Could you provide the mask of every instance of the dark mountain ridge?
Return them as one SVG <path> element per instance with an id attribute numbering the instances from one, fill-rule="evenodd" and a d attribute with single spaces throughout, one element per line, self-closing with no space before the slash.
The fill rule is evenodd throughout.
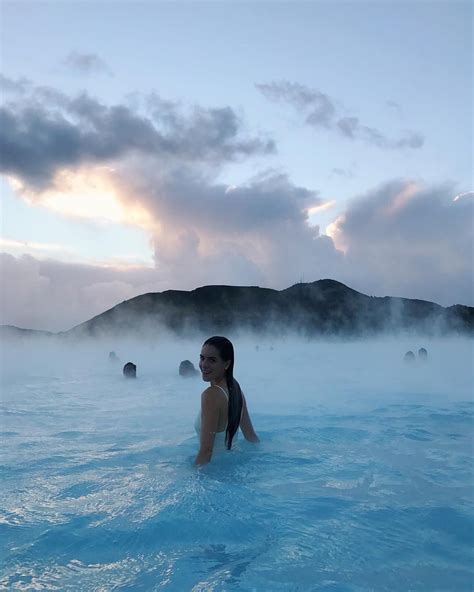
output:
<path id="1" fill-rule="evenodd" d="M 0 327 L 0 335 L 10 337 L 58 336 L 63 337 L 95 337 L 105 335 L 155 336 L 164 330 L 180 335 L 186 335 L 197 331 L 204 334 L 246 331 L 274 335 L 294 333 L 309 337 L 329 335 L 354 337 L 411 331 L 431 335 L 447 335 L 455 333 L 474 336 L 474 308 L 460 305 L 445 307 L 427 301 L 394 297 L 373 297 L 358 292 L 335 280 L 325 279 L 309 283 L 300 283 L 280 291 L 266 288 L 217 285 L 200 287 L 191 291 L 170 290 L 159 293 L 147 293 L 123 302 L 83 323 L 67 331 L 56 334 L 42 331 L 33 331 L 7 326 Z"/>
<path id="2" fill-rule="evenodd" d="M 428 301 L 390 297 L 373 297 L 362 294 L 334 280 L 326 279 L 308 283 L 300 283 L 280 291 L 266 288 L 217 285 L 201 287 L 191 291 L 170 290 L 159 293 L 148 293 L 128 300 L 64 333 L 73 336 L 79 335 L 96 336 L 104 334 L 140 334 L 152 333 L 163 328 L 181 335 L 197 331 L 207 333 L 246 331 L 277 334 L 295 332 L 308 336 L 327 335 L 331 334 L 359 336 L 384 332 L 411 331 L 442 335 L 452 333 L 474 334 L 474 307 L 457 305 L 446 308 Z"/>

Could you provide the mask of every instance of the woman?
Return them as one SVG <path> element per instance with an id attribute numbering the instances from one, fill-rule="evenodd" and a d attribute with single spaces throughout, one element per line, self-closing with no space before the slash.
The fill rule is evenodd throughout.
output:
<path id="1" fill-rule="evenodd" d="M 226 337 L 214 336 L 205 341 L 201 350 L 199 366 L 201 371 L 203 380 L 210 383 L 209 387 L 202 392 L 201 399 L 201 411 L 195 422 L 195 428 L 200 438 L 200 448 L 195 460 L 195 465 L 202 465 L 208 463 L 211 459 L 213 450 L 217 448 L 230 450 L 239 425 L 246 439 L 252 442 L 260 442 L 251 422 L 244 396 L 237 381 L 233 378 L 234 352 L 232 343 Z"/>

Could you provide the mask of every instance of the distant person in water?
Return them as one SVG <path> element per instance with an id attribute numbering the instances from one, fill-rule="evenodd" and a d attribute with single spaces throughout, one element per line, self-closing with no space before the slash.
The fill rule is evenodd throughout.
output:
<path id="1" fill-rule="evenodd" d="M 418 356 L 422 361 L 426 361 L 428 357 L 428 353 L 426 349 L 422 347 L 418 351 Z"/>
<path id="2" fill-rule="evenodd" d="M 191 377 L 198 376 L 199 372 L 194 366 L 192 362 L 188 360 L 185 360 L 180 363 L 179 370 L 179 375 L 186 378 Z"/>
<path id="3" fill-rule="evenodd" d="M 124 365 L 123 370 L 123 375 L 128 378 L 136 378 L 136 366 L 133 362 L 128 362 Z"/>
<path id="4" fill-rule="evenodd" d="M 407 351 L 404 356 L 404 361 L 407 363 L 413 363 L 415 360 L 415 356 L 413 352 L 413 351 L 409 350 L 411 351 Z"/>
<path id="5" fill-rule="evenodd" d="M 117 355 L 114 351 L 110 351 L 112 352 L 109 352 L 109 361 L 115 363 L 120 361 Z"/>
<path id="6" fill-rule="evenodd" d="M 246 401 L 239 384 L 233 376 L 234 358 L 234 349 L 232 344 L 226 337 L 214 336 L 205 341 L 202 347 L 199 365 L 203 380 L 211 385 L 203 391 L 201 397 L 201 410 L 195 422 L 195 428 L 200 440 L 199 450 L 195 460 L 195 465 L 203 465 L 209 462 L 215 449 L 231 449 L 233 439 L 240 426 L 246 440 L 257 443 L 259 439 L 253 428 L 247 407 Z"/>

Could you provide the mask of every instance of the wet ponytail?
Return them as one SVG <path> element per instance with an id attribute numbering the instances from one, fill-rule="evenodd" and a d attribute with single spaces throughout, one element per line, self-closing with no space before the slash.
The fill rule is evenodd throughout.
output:
<path id="1" fill-rule="evenodd" d="M 215 336 L 206 340 L 204 345 L 213 345 L 219 352 L 220 356 L 224 362 L 230 361 L 229 367 L 226 371 L 226 380 L 229 392 L 228 411 L 228 422 L 226 431 L 225 442 L 228 450 L 230 450 L 232 445 L 232 441 L 239 426 L 243 404 L 243 399 L 240 386 L 233 376 L 234 358 L 234 349 L 232 343 L 227 338 L 220 336 Z"/>
<path id="2" fill-rule="evenodd" d="M 240 422 L 243 404 L 243 399 L 241 389 L 239 384 L 233 377 L 227 378 L 227 382 L 229 390 L 228 422 L 225 442 L 226 440 L 227 449 L 231 450 L 232 441 L 234 436 L 238 429 Z"/>

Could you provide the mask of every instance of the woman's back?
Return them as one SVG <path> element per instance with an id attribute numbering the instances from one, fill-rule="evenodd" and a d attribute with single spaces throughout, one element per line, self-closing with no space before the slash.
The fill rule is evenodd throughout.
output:
<path id="1" fill-rule="evenodd" d="M 217 427 L 216 434 L 225 433 L 227 428 L 228 420 L 228 394 L 224 387 L 217 385 L 210 387 L 210 389 L 219 389 L 222 394 L 222 405 L 220 400 L 219 403 L 219 418 Z M 194 425 L 196 433 L 200 436 L 201 428 L 201 411 L 199 411 L 195 420 Z"/>

